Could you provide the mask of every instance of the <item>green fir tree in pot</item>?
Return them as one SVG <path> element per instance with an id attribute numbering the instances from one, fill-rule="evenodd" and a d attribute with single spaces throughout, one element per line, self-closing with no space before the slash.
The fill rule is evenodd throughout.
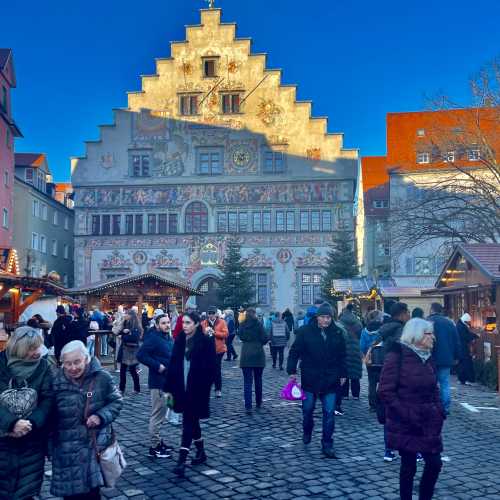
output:
<path id="1" fill-rule="evenodd" d="M 334 237 L 327 255 L 326 272 L 322 279 L 321 288 L 322 298 L 332 304 L 338 301 L 340 297 L 336 296 L 333 289 L 332 281 L 335 279 L 343 279 L 356 277 L 359 273 L 353 241 L 346 236 Z"/>
<path id="2" fill-rule="evenodd" d="M 224 308 L 230 308 L 236 313 L 241 305 L 244 308 L 255 305 L 255 290 L 251 274 L 244 261 L 241 255 L 241 246 L 236 238 L 231 238 L 228 242 L 225 256 L 223 262 L 219 267 L 222 274 L 219 282 L 218 293 L 219 304 Z"/>

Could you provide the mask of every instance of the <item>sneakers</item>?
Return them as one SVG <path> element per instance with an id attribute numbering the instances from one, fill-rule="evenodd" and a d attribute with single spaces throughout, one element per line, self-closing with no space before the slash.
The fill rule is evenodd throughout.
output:
<path id="1" fill-rule="evenodd" d="M 219 389 L 218 391 L 215 391 L 215 396 L 216 398 L 220 398 L 222 397 L 222 393 Z"/>
<path id="2" fill-rule="evenodd" d="M 341 409 L 336 409 L 335 411 L 335 415 L 338 416 L 342 416 L 344 415 L 344 411 Z"/>
<path id="3" fill-rule="evenodd" d="M 416 455 L 416 459 L 418 463 L 423 462 L 423 457 L 421 453 L 417 453 Z"/>
<path id="4" fill-rule="evenodd" d="M 161 439 L 160 446 L 163 450 L 164 450 L 168 452 L 172 451 L 175 449 L 171 446 L 167 445 Z"/>
<path id="5" fill-rule="evenodd" d="M 322 448 L 322 452 L 325 457 L 329 459 L 337 459 L 337 457 L 333 449 L 333 447 L 329 446 Z"/>
<path id="6" fill-rule="evenodd" d="M 150 447 L 149 452 L 149 456 L 155 458 L 168 458 L 171 456 L 168 452 L 166 448 L 162 447 L 161 443 L 155 447 L 156 448 Z"/>
<path id="7" fill-rule="evenodd" d="M 395 453 L 392 451 L 386 451 L 383 460 L 386 462 L 390 462 L 394 461 L 397 457 Z"/>

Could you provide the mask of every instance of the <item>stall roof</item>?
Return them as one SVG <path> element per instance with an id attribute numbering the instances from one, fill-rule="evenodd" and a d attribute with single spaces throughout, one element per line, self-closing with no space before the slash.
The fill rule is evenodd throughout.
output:
<path id="1" fill-rule="evenodd" d="M 59 296 L 63 296 L 67 295 L 68 290 L 60 284 L 47 278 L 39 278 L 28 276 L 20 276 L 0 270 L 0 283 L 4 284 L 9 287 L 14 287 L 19 286 L 25 289 L 31 289 L 33 290 L 42 289 L 49 294 Z"/>
<path id="2" fill-rule="evenodd" d="M 203 295 L 201 292 L 191 287 L 189 283 L 164 273 L 147 272 L 109 280 L 94 283 L 84 287 L 68 289 L 66 293 L 73 296 L 80 295 L 87 295 L 113 288 L 114 288 L 147 279 L 158 281 L 163 285 L 176 287 L 188 292 L 192 295 Z"/>
<path id="3" fill-rule="evenodd" d="M 364 277 L 354 277 L 356 278 L 340 279 L 333 280 L 333 284 L 335 289 L 340 292 L 346 292 L 350 291 L 355 295 L 368 294 L 373 287 L 377 287 L 383 297 L 420 297 L 420 288 L 412 287 L 406 287 L 398 286 L 394 279 L 390 278 L 383 278 L 378 280 L 378 282 L 370 278 Z"/>

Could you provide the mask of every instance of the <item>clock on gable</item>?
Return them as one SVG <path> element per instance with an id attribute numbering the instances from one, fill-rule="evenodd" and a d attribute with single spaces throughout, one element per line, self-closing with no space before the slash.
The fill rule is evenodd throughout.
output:
<path id="1" fill-rule="evenodd" d="M 239 142 L 234 144 L 230 147 L 227 165 L 227 170 L 237 173 L 253 173 L 256 160 L 256 148 L 253 143 Z"/>

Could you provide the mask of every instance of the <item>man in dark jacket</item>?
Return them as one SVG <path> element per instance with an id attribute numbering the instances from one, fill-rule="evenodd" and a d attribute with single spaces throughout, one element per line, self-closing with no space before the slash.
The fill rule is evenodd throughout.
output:
<path id="1" fill-rule="evenodd" d="M 69 341 L 69 328 L 72 321 L 72 316 L 68 315 L 64 306 L 59 304 L 56 309 L 57 318 L 54 322 L 51 330 L 51 334 L 52 340 L 54 347 L 54 353 L 58 363 L 60 359 L 60 354 L 62 349 Z"/>
<path id="2" fill-rule="evenodd" d="M 402 302 L 396 302 L 392 304 L 390 311 L 391 319 L 384 323 L 379 330 L 379 336 L 373 343 L 373 345 L 377 345 L 382 340 L 384 344 L 384 352 L 386 353 L 390 351 L 393 345 L 399 341 L 405 324 L 410 318 L 410 313 L 407 304 Z"/>
<path id="3" fill-rule="evenodd" d="M 471 325 L 470 325 L 472 318 L 468 313 L 464 313 L 456 324 L 457 332 L 459 337 L 461 348 L 461 357 L 457 372 L 458 378 L 462 385 L 465 385 L 475 381 L 475 375 L 473 361 L 471 353 L 471 345 L 478 337 L 471 329 Z"/>
<path id="4" fill-rule="evenodd" d="M 433 357 L 436 366 L 441 399 L 446 415 L 449 414 L 451 402 L 450 377 L 451 368 L 460 358 L 460 344 L 456 327 L 452 321 L 444 316 L 443 311 L 443 306 L 438 303 L 431 303 L 431 313 L 428 318 L 434 325 L 435 344 L 433 350 Z"/>
<path id="5" fill-rule="evenodd" d="M 316 315 L 309 324 L 304 326 L 297 331 L 295 340 L 290 350 L 287 365 L 287 371 L 291 379 L 296 379 L 297 365 L 300 360 L 301 382 L 306 398 L 303 402 L 303 444 L 310 444 L 314 424 L 313 416 L 316 400 L 321 399 L 323 410 L 323 421 L 322 444 L 323 454 L 328 458 L 336 458 L 333 447 L 333 437 L 335 422 L 335 407 L 336 391 L 341 383 L 345 383 L 346 373 L 346 347 L 342 332 L 335 324 L 333 320 L 334 313 L 332 308 L 329 304 L 325 303 L 318 308 Z"/>
<path id="6" fill-rule="evenodd" d="M 166 446 L 160 436 L 160 429 L 162 424 L 165 420 L 167 408 L 165 393 L 163 391 L 166 382 L 167 370 L 171 357 L 173 346 L 173 342 L 170 332 L 171 328 L 169 316 L 164 315 L 158 315 L 155 319 L 155 329 L 148 332 L 143 344 L 137 353 L 137 360 L 149 368 L 148 379 L 148 384 L 151 394 L 151 401 L 152 407 L 149 425 L 149 430 L 151 441 L 151 446 L 149 450 L 149 456 L 156 458 L 166 458 L 170 457 L 168 450 L 173 448 Z"/>

